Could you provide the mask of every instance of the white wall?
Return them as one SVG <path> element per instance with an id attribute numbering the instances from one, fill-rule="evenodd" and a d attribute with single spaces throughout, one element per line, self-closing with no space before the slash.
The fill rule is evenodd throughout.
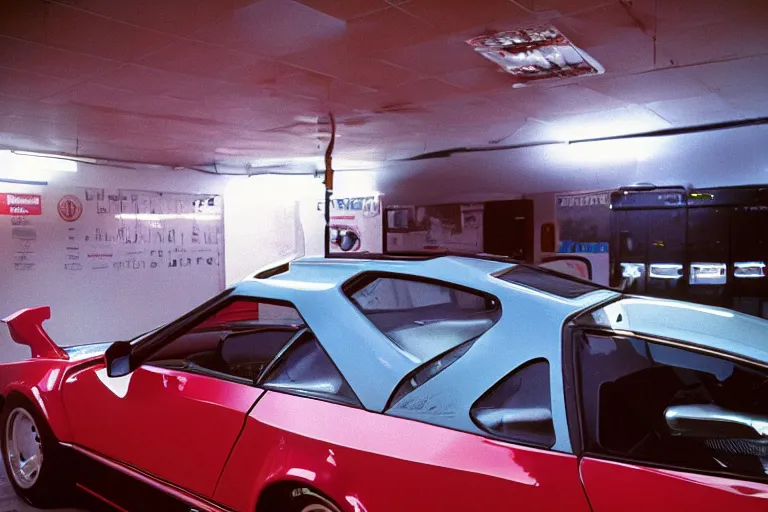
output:
<path id="1" fill-rule="evenodd" d="M 247 178 L 234 178 L 228 183 L 224 196 L 226 275 L 228 284 L 236 282 L 265 266 L 286 258 L 323 254 L 324 232 L 324 217 L 322 211 L 317 211 L 317 202 L 323 200 L 324 192 L 322 182 L 311 176 L 287 176 L 264 175 Z"/>
<path id="2" fill-rule="evenodd" d="M 261 268 L 285 259 L 303 256 L 315 256 L 324 254 L 324 232 L 325 228 L 324 211 L 317 209 L 317 204 L 324 201 L 325 188 L 321 179 L 305 175 L 260 175 L 247 178 L 232 179 L 227 186 L 225 194 L 226 264 L 228 283 L 236 282 Z M 334 197 L 359 197 L 376 193 L 376 173 L 371 171 L 346 171 L 335 173 Z"/>
<path id="3" fill-rule="evenodd" d="M 187 282 L 188 272 L 182 277 L 163 278 L 151 282 L 154 286 L 148 290 L 147 280 L 128 274 L 100 276 L 91 271 L 62 275 L 49 265 L 26 271 L 14 271 L 11 259 L 4 257 L 0 264 L 0 318 L 22 308 L 43 305 L 52 306 L 52 319 L 45 324 L 52 337 L 63 345 L 111 340 L 131 337 L 172 319 L 207 299 L 218 285 L 209 279 L 209 285 L 196 287 L 194 282 Z M 54 224 L 60 224 L 55 213 L 56 203 L 65 190 L 77 187 L 142 190 L 163 192 L 221 194 L 225 191 L 227 179 L 194 172 L 151 169 L 124 169 L 80 164 L 77 173 L 51 173 L 47 186 L 0 183 L 0 192 L 39 194 L 43 196 L 43 216 L 29 218 L 36 226 L 38 237 L 33 246 L 39 260 L 61 252 L 60 242 L 52 237 Z M 0 362 L 28 357 L 28 348 L 12 343 L 5 327 L 0 325 Z M 8 243 L 10 237 L 3 237 L 0 243 Z M 6 256 L 10 251 L 0 251 Z"/>

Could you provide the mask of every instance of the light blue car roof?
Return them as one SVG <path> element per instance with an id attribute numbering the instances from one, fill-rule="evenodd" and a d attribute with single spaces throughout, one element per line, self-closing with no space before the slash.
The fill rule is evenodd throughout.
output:
<path id="1" fill-rule="evenodd" d="M 518 366 L 532 359 L 545 357 L 550 363 L 553 415 L 556 427 L 557 442 L 554 448 L 563 451 L 571 451 L 565 414 L 563 376 L 561 361 L 561 341 L 563 325 L 571 316 L 584 309 L 619 296 L 617 292 L 600 289 L 574 299 L 567 299 L 496 278 L 493 274 L 515 267 L 509 263 L 453 256 L 447 256 L 421 261 L 395 261 L 306 258 L 292 262 L 288 271 L 266 279 L 249 279 L 238 284 L 234 293 L 286 301 L 294 304 L 366 408 L 379 413 L 384 410 L 393 391 L 403 378 L 420 365 L 402 352 L 354 306 L 342 291 L 342 286 L 352 278 L 366 272 L 400 274 L 442 281 L 488 293 L 500 299 L 502 312 L 500 320 L 479 338 L 466 354 L 447 369 L 411 393 L 424 406 L 417 409 L 390 409 L 389 413 L 425 421 L 425 414 L 432 415 L 427 421 L 480 434 L 484 433 L 471 421 L 468 411 L 478 397 Z"/>
<path id="2" fill-rule="evenodd" d="M 344 294 L 342 286 L 356 276 L 371 272 L 415 276 L 445 282 L 491 294 L 500 300 L 502 313 L 499 321 L 477 339 L 466 353 L 443 371 L 419 386 L 388 410 L 387 414 L 423 421 L 464 431 L 485 434 L 472 422 L 469 411 L 478 398 L 516 368 L 534 359 L 544 358 L 549 362 L 552 409 L 556 438 L 553 450 L 572 452 L 566 417 L 562 351 L 562 336 L 564 324 L 585 310 L 591 310 L 595 323 L 620 332 L 639 333 L 687 342 L 691 345 L 729 353 L 768 364 L 768 321 L 727 310 L 676 301 L 624 296 L 612 290 L 598 288 L 576 298 L 570 299 L 500 279 L 495 276 L 516 266 L 510 263 L 455 256 L 447 256 L 424 260 L 365 260 L 306 258 L 293 261 L 288 271 L 265 279 L 249 279 L 237 284 L 234 293 L 290 302 L 295 305 L 359 398 L 365 409 L 383 413 L 394 390 L 403 379 L 421 364 L 395 346 Z"/>

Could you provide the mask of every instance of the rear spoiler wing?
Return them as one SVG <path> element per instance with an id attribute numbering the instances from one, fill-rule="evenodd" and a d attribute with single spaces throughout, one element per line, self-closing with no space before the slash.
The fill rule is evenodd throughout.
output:
<path id="1" fill-rule="evenodd" d="M 17 344 L 30 346 L 32 358 L 57 359 L 69 360 L 68 354 L 53 341 L 42 326 L 43 322 L 51 317 L 50 307 L 43 306 L 34 308 L 23 309 L 3 319 L 2 322 L 7 324 L 12 338 Z"/>

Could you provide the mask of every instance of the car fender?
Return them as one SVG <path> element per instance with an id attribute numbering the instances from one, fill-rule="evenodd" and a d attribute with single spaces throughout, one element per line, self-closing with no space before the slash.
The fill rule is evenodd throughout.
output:
<path id="1" fill-rule="evenodd" d="M 5 364 L 0 364 L 0 391 L 5 399 L 12 393 L 16 393 L 24 397 L 36 406 L 38 410 L 48 423 L 56 438 L 60 441 L 67 441 L 71 439 L 70 429 L 62 398 L 61 385 L 72 365 L 69 361 L 57 360 L 32 359 L 20 362 Z"/>
<path id="2" fill-rule="evenodd" d="M 296 483 L 296 487 L 306 486 L 318 491 L 329 498 L 345 512 L 364 512 L 370 509 L 363 498 L 350 487 L 359 477 L 356 473 L 361 470 L 336 458 L 341 448 L 334 444 L 293 432 L 259 418 L 253 412 L 259 408 L 259 402 L 246 420 L 246 424 L 223 471 L 214 495 L 215 500 L 235 510 L 255 510 L 259 501 L 265 490 L 276 484 Z M 273 395 L 273 400 L 280 400 L 280 394 Z M 266 396 L 275 392 L 267 391 Z"/>
<path id="3" fill-rule="evenodd" d="M 304 444 L 299 438 L 293 438 L 290 442 L 288 450 L 281 450 L 279 446 L 273 446 L 269 465 L 265 466 L 261 476 L 258 480 L 261 484 L 252 500 L 252 511 L 257 506 L 259 498 L 269 486 L 295 482 L 296 487 L 306 486 L 316 490 L 329 498 L 344 511 L 357 512 L 367 512 L 363 499 L 345 485 L 349 480 L 346 476 L 344 470 L 335 465 L 333 448 L 316 442 Z"/>

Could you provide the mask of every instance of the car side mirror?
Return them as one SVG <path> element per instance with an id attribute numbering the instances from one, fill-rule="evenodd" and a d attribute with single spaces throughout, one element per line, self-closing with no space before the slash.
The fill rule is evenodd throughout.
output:
<path id="1" fill-rule="evenodd" d="M 708 439 L 716 438 L 739 439 L 768 439 L 768 417 L 731 411 L 715 405 L 681 405 L 668 407 L 665 412 L 665 419 L 673 435 L 685 437 Z"/>
<path id="2" fill-rule="evenodd" d="M 552 413 L 548 408 L 538 407 L 531 407 L 527 408 L 479 410 L 474 413 L 474 419 L 479 422 L 484 426 L 493 430 L 503 432 L 507 430 L 536 432 L 549 427 L 552 423 Z"/>
<path id="3" fill-rule="evenodd" d="M 117 341 L 108 347 L 104 355 L 108 377 L 119 377 L 127 375 L 133 370 L 131 363 L 131 355 L 132 347 L 130 343 L 125 341 Z"/>

